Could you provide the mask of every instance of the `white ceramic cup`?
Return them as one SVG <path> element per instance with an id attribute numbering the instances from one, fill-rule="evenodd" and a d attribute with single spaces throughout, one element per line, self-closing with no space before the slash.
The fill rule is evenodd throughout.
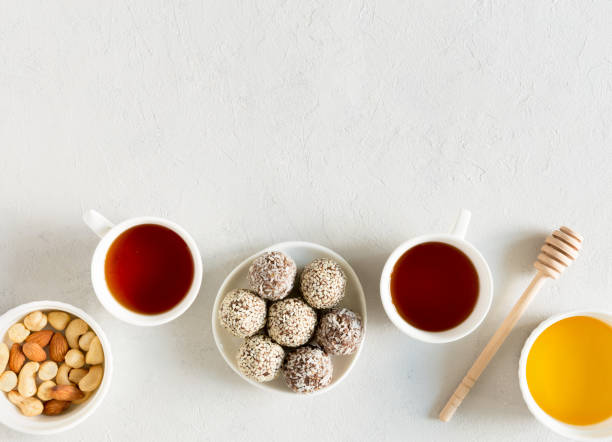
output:
<path id="1" fill-rule="evenodd" d="M 81 404 L 71 406 L 66 412 L 56 416 L 41 415 L 32 417 L 27 417 L 21 414 L 17 407 L 10 403 L 4 394 L 0 394 L 0 422 L 17 431 L 37 435 L 53 434 L 71 429 L 83 421 L 95 411 L 102 402 L 110 387 L 113 371 L 113 359 L 109 342 L 105 334 L 97 322 L 84 311 L 69 304 L 55 301 L 37 301 L 21 305 L 6 312 L 0 318 L 0 340 L 4 341 L 10 348 L 12 342 L 7 335 L 8 328 L 17 322 L 22 321 L 27 314 L 39 310 L 46 313 L 57 310 L 66 312 L 85 321 L 100 339 L 104 354 L 104 373 L 101 384 L 93 393 L 91 397 Z"/>
<path id="2" fill-rule="evenodd" d="M 165 219 L 153 217 L 142 217 L 132 218 L 115 225 L 95 210 L 90 210 L 83 215 L 83 219 L 93 232 L 97 234 L 101 239 L 94 252 L 91 265 L 91 277 L 94 290 L 102 305 L 113 315 L 117 318 L 128 323 L 141 326 L 154 326 L 163 324 L 175 319 L 185 312 L 194 301 L 199 292 L 202 279 L 202 263 L 201 256 L 195 241 L 185 230 L 175 223 Z M 137 313 L 125 307 L 118 302 L 109 290 L 105 277 L 105 260 L 109 248 L 117 237 L 129 228 L 143 224 L 154 224 L 163 226 L 170 229 L 176 233 L 185 241 L 193 258 L 194 268 L 193 281 L 186 296 L 173 308 L 163 313 L 150 315 Z"/>
<path id="3" fill-rule="evenodd" d="M 563 319 L 576 316 L 589 316 L 600 320 L 612 326 L 612 312 L 594 311 L 573 311 L 567 313 L 556 315 L 545 320 L 536 327 L 527 339 L 521 352 L 518 371 L 520 390 L 530 412 L 543 424 L 558 434 L 576 440 L 591 440 L 604 439 L 609 440 L 612 436 L 612 418 L 593 425 L 579 426 L 567 424 L 554 418 L 541 409 L 532 396 L 527 383 L 526 366 L 529 353 L 534 343 L 541 333 L 553 324 Z"/>
<path id="4" fill-rule="evenodd" d="M 381 299 L 385 312 L 393 324 L 403 332 L 416 339 L 431 343 L 445 343 L 457 340 L 469 334 L 479 326 L 486 316 L 491 306 L 493 295 L 493 280 L 488 264 L 478 250 L 465 239 L 465 237 L 471 216 L 468 210 L 463 209 L 460 213 L 455 225 L 450 234 L 432 234 L 419 236 L 403 243 L 393 251 L 386 262 L 381 275 L 380 288 Z M 401 317 L 392 301 L 390 285 L 392 272 L 396 263 L 405 252 L 415 246 L 427 242 L 442 242 L 455 247 L 465 253 L 475 267 L 479 278 L 479 291 L 476 304 L 472 312 L 462 323 L 451 329 L 439 332 L 432 332 L 419 329 L 413 326 Z"/>

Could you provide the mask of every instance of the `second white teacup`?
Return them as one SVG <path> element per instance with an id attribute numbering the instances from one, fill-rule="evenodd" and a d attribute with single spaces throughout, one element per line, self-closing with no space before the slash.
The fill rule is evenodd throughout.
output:
<path id="1" fill-rule="evenodd" d="M 392 323 L 403 332 L 416 339 L 431 343 L 443 343 L 455 341 L 469 334 L 479 326 L 486 316 L 491 306 L 493 295 L 493 282 L 491 273 L 488 265 L 481 253 L 472 245 L 464 239 L 472 213 L 464 209 L 460 214 L 450 234 L 437 234 L 421 235 L 403 243 L 393 251 L 386 262 L 381 276 L 380 287 L 381 300 L 385 311 Z M 479 291 L 475 306 L 467 318 L 462 322 L 451 329 L 437 332 L 425 331 L 410 324 L 399 314 L 393 302 L 391 292 L 391 276 L 395 265 L 405 252 L 417 245 L 429 242 L 441 242 L 452 246 L 458 249 L 466 255 L 475 267 L 479 281 Z"/>
<path id="2" fill-rule="evenodd" d="M 183 228 L 171 221 L 162 218 L 150 217 L 142 217 L 132 218 L 115 225 L 95 210 L 90 210 L 83 215 L 84 222 L 101 238 L 94 252 L 91 265 L 91 277 L 94 290 L 101 303 L 112 315 L 121 320 L 138 326 L 154 326 L 163 324 L 177 318 L 189 308 L 199 293 L 203 274 L 201 256 L 195 241 Z M 138 313 L 127 308 L 117 301 L 109 289 L 105 274 L 105 262 L 109 249 L 115 240 L 123 233 L 130 228 L 147 224 L 153 224 L 165 227 L 177 234 L 186 244 L 193 260 L 193 276 L 191 284 L 186 294 L 181 301 L 169 310 L 156 314 L 146 314 Z"/>

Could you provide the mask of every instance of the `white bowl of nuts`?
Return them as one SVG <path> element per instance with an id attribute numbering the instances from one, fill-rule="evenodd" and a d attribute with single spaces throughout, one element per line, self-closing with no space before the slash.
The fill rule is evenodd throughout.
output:
<path id="1" fill-rule="evenodd" d="M 0 317 L 0 396 L 0 420 L 4 425 L 21 432 L 33 434 L 50 434 L 68 430 L 86 419 L 101 403 L 109 388 L 112 374 L 112 357 L 109 342 L 99 325 L 85 312 L 69 304 L 53 301 L 38 301 L 25 304 L 8 311 Z"/>

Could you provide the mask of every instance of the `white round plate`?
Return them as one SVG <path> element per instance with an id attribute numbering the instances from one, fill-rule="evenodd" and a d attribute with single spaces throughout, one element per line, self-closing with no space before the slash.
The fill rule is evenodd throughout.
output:
<path id="1" fill-rule="evenodd" d="M 254 259 L 262 253 L 273 250 L 283 252 L 294 260 L 298 269 L 298 277 L 295 284 L 299 284 L 299 275 L 304 267 L 313 260 L 319 258 L 329 258 L 337 262 L 342 268 L 347 278 L 347 283 L 344 297 L 339 306 L 347 308 L 359 314 L 362 318 L 364 337 L 359 348 L 354 354 L 346 356 L 332 356 L 333 366 L 333 376 L 331 384 L 327 387 L 309 395 L 325 393 L 338 384 L 347 376 L 359 357 L 364 344 L 367 318 L 365 298 L 361 284 L 356 274 L 349 264 L 337 253 L 325 247 L 313 243 L 293 241 L 276 244 L 257 253 L 239 264 L 227 277 L 221 286 L 216 297 L 212 315 L 213 333 L 215 341 L 220 352 L 227 363 L 238 375 L 251 384 L 263 389 L 296 395 L 285 383 L 282 374 L 273 381 L 265 383 L 258 383 L 246 377 L 240 373 L 236 361 L 236 355 L 243 339 L 232 336 L 220 323 L 218 317 L 218 310 L 221 302 L 226 293 L 236 288 L 248 288 L 247 275 L 249 267 Z"/>

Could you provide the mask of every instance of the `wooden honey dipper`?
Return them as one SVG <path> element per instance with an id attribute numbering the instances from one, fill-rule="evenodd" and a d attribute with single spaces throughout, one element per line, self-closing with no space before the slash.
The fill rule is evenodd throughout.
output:
<path id="1" fill-rule="evenodd" d="M 477 380 L 505 340 L 529 304 L 548 278 L 557 279 L 561 274 L 577 257 L 583 241 L 582 236 L 567 227 L 561 227 L 546 238 L 545 242 L 534 264 L 537 272 L 529 285 L 471 367 L 438 416 L 440 420 L 446 422 L 450 420 Z"/>

